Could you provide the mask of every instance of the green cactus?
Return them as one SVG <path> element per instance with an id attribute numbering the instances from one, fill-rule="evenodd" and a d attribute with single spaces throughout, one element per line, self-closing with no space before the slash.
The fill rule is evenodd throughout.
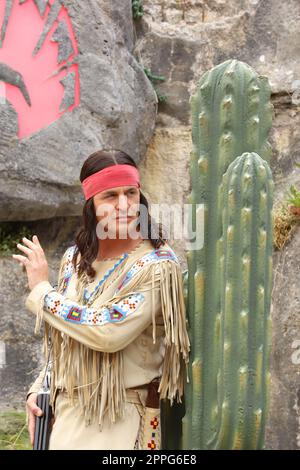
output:
<path id="1" fill-rule="evenodd" d="M 271 149 L 267 139 L 272 119 L 271 91 L 267 79 L 259 76 L 247 64 L 231 59 L 205 73 L 198 85 L 196 94 L 191 98 L 193 147 L 190 168 L 192 190 L 188 200 L 193 206 L 193 220 L 197 204 L 204 204 L 204 248 L 187 251 L 188 270 L 186 303 L 190 329 L 191 349 L 189 373 L 190 381 L 186 389 L 185 398 L 186 413 L 182 420 L 182 440 L 170 445 L 185 449 L 262 448 L 264 424 L 266 412 L 266 382 L 268 358 L 267 321 L 270 305 L 272 229 L 271 223 L 272 187 L 271 174 L 267 163 L 270 159 Z M 267 195 L 263 198 L 257 188 Z M 166 439 L 165 448 L 170 448 Z"/>
<path id="2" fill-rule="evenodd" d="M 223 449 L 259 449 L 263 447 L 264 427 L 267 410 L 267 398 L 270 329 L 270 306 L 272 271 L 272 213 L 273 181 L 268 164 L 255 153 L 245 153 L 231 164 L 223 178 L 223 253 L 221 257 L 221 310 L 218 327 L 220 332 L 215 338 L 221 345 L 222 356 L 218 381 L 218 401 L 217 424 L 215 436 L 209 443 L 210 448 Z"/>

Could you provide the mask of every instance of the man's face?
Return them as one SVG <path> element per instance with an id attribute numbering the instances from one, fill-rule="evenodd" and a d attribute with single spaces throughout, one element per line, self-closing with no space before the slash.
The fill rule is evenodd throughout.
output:
<path id="1" fill-rule="evenodd" d="M 140 192 L 139 188 L 132 186 L 121 186 L 119 187 L 111 188 L 96 194 L 93 198 L 97 221 L 97 234 L 100 239 L 100 233 L 106 238 L 116 238 L 116 236 L 123 238 L 127 238 L 128 229 L 133 229 L 137 224 L 138 214 L 139 208 Z"/>

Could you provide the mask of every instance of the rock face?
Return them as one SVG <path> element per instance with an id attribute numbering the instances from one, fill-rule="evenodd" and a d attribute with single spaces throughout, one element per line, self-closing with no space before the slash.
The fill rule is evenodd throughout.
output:
<path id="1" fill-rule="evenodd" d="M 34 336 L 35 317 L 23 307 L 29 292 L 26 273 L 9 255 L 0 257 L 0 296 L 4 313 L 0 319 L 0 409 L 7 407 L 23 408 L 27 391 L 30 385 L 35 379 L 44 362 L 44 358 L 41 350 L 42 336 Z M 38 235 L 42 246 L 44 248 L 49 267 L 49 281 L 54 285 L 56 284 L 60 260 L 65 250 L 74 243 L 74 235 L 80 221 L 78 217 L 62 217 L 54 219 L 45 219 L 35 223 L 31 230 Z"/>
<path id="2" fill-rule="evenodd" d="M 50 217 L 80 214 L 83 198 L 79 181 L 79 170 L 89 154 L 100 148 L 121 148 L 126 151 L 138 162 L 144 154 L 154 128 L 157 103 L 152 86 L 133 54 L 133 23 L 130 0 L 112 2 L 91 0 L 87 2 L 63 0 L 50 1 L 51 7 L 44 8 L 44 3 L 31 0 L 12 2 L 1 2 L 0 19 L 2 25 L 0 55 L 0 79 L 4 84 L 5 96 L 1 96 L 0 117 L 1 138 L 0 143 L 0 220 L 36 220 Z M 38 122 L 29 135 L 25 119 Z M 50 93 L 50 103 L 46 100 L 43 107 L 39 106 L 41 100 L 45 100 Z M 32 29 L 34 36 L 31 42 L 27 35 Z M 43 60 L 53 65 L 45 70 Z M 28 22 L 32 26 L 30 31 L 23 29 Z M 31 76 L 33 66 L 35 79 Z M 45 125 L 38 130 L 42 121 Z M 23 42 L 29 42 L 26 48 Z"/>
<path id="3" fill-rule="evenodd" d="M 300 297 L 299 293 L 300 269 L 298 256 L 300 248 L 300 229 L 283 252 L 274 254 L 274 277 L 272 301 L 273 333 L 273 353 L 271 359 L 271 368 L 272 390 L 268 424 L 266 436 L 266 447 L 272 449 L 299 449 L 300 445 Z"/>
<path id="4" fill-rule="evenodd" d="M 75 216 L 80 214 L 83 200 L 78 179 L 81 164 L 90 153 L 105 146 L 125 149 L 139 164 L 145 193 L 153 203 L 175 203 L 183 205 L 190 190 L 189 159 L 192 144 L 189 99 L 204 72 L 227 59 L 237 59 L 246 62 L 270 80 L 275 111 L 270 140 L 274 150 L 271 165 L 276 185 L 275 198 L 277 203 L 285 198 L 291 183 L 300 189 L 300 171 L 294 164 L 300 161 L 300 61 L 300 4 L 298 0 L 206 0 L 143 0 L 144 16 L 133 23 L 130 0 L 91 0 L 84 2 L 69 0 L 63 2 L 71 22 L 78 50 L 74 64 L 78 64 L 80 88 L 79 105 L 36 133 L 22 139 L 18 138 L 18 114 L 11 104 L 0 105 L 0 124 L 1 128 L 0 151 L 1 203 L 0 216 L 1 220 L 37 220 L 35 231 L 42 239 L 51 268 L 52 281 L 56 277 L 59 260 L 64 248 L 71 243 L 78 220 Z M 299 399 L 300 345 L 299 264 L 296 257 L 299 252 L 300 230 L 283 252 L 274 254 L 273 322 L 272 387 L 270 410 L 266 436 L 266 447 L 272 449 L 298 449 L 300 445 L 300 406 Z M 25 311 L 26 277 L 10 259 L 2 258 L 0 268 L 0 295 L 4 300 L 5 316 L 1 318 L 0 335 L 0 350 L 6 348 L 6 366 L 0 369 L 2 388 L 1 405 L 8 404 L 14 395 L 16 405 L 23 404 L 25 390 L 35 375 L 34 368 L 40 366 L 39 338 L 32 338 L 34 320 L 31 313 Z M 57 70 L 74 45 L 68 42 L 65 23 L 52 29 L 57 41 Z M 155 94 L 139 63 L 166 79 L 155 84 L 159 92 L 166 95 L 168 101 L 159 104 L 157 117 Z M 74 75 L 66 76 L 61 104 L 63 109 L 69 109 L 75 79 Z M 183 240 L 174 240 L 174 246 L 182 263 L 182 269 L 187 268 Z M 43 2 L 32 2 L 35 7 L 43 8 Z M 58 49 L 61 36 L 65 47 Z"/>

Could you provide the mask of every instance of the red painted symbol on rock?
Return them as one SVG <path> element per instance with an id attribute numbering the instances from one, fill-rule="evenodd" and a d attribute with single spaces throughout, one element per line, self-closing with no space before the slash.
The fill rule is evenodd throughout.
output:
<path id="1" fill-rule="evenodd" d="M 70 18 L 62 0 L 6 0 L 0 2 L 0 95 L 1 105 L 7 102 L 12 105 L 18 116 L 18 138 L 27 137 L 56 121 L 65 113 L 73 110 L 79 103 L 79 74 L 77 60 L 78 49 Z"/>

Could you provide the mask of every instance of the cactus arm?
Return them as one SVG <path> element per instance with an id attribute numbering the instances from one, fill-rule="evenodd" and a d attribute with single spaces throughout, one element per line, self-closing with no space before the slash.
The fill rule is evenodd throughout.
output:
<path id="1" fill-rule="evenodd" d="M 210 443 L 214 449 L 257 449 L 262 447 L 264 422 L 267 409 L 266 403 L 268 374 L 267 373 L 269 353 L 269 321 L 271 286 L 272 225 L 271 221 L 273 182 L 268 164 L 256 154 L 246 153 L 234 161 L 223 178 L 224 190 L 224 202 L 223 225 L 225 261 L 222 273 L 224 288 L 222 298 L 224 321 L 224 333 L 223 337 L 224 345 L 222 385 L 220 392 L 223 400 L 221 423 L 217 439 Z"/>

